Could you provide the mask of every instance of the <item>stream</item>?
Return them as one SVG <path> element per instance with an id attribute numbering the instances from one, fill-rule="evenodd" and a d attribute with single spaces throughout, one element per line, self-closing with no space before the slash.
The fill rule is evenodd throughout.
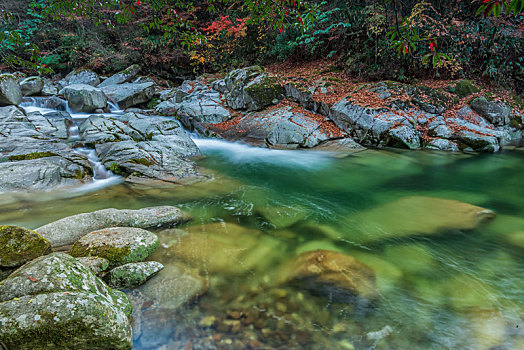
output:
<path id="1" fill-rule="evenodd" d="M 524 349 L 524 242 L 516 243 L 509 238 L 524 231 L 524 148 L 499 154 L 473 155 L 434 152 L 391 150 L 367 150 L 340 160 L 322 152 L 261 149 L 219 140 L 194 138 L 205 157 L 198 164 L 215 175 L 214 181 L 179 187 L 159 188 L 126 184 L 103 167 L 92 150 L 79 148 L 96 170 L 93 183 L 63 195 L 46 192 L 0 202 L 0 223 L 35 228 L 66 216 L 110 207 L 136 209 L 150 206 L 175 205 L 190 213 L 195 219 L 176 230 L 158 231 L 162 245 L 151 258 L 164 264 L 177 263 L 180 257 L 170 251 L 171 243 L 178 231 L 197 232 L 203 240 L 192 245 L 190 257 L 209 279 L 209 290 L 197 300 L 176 308 L 141 309 L 141 335 L 135 340 L 134 349 L 145 349 L 219 348 L 406 349 Z M 369 241 L 355 238 L 352 218 L 401 199 L 413 196 L 450 199 L 490 209 L 498 214 L 494 220 L 471 231 L 455 231 L 423 236 L 390 236 L 386 239 Z M 380 296 L 374 304 L 363 308 L 309 293 L 296 286 L 281 285 L 277 282 L 280 266 L 299 253 L 316 249 L 334 250 L 354 256 L 375 270 Z M 47 111 L 35 101 L 23 107 L 30 110 Z M 388 210 L 378 211 L 377 218 L 394 220 Z M 228 238 L 219 239 L 214 236 L 223 230 Z M 88 116 L 72 114 L 73 120 L 78 121 Z M 173 299 L 180 292 L 173 289 Z"/>

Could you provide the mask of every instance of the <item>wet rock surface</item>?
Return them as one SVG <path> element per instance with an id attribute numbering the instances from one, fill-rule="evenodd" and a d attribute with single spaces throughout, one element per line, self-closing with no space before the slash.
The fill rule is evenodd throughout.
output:
<path id="1" fill-rule="evenodd" d="M 83 265 L 64 253 L 54 253 L 34 260 L 18 270 L 0 284 L 0 342 L 9 348 L 26 349 L 90 349 L 94 348 L 109 349 L 131 349 L 132 345 L 131 327 L 127 315 L 130 311 L 129 301 L 123 293 L 114 291 L 107 287 Z"/>
<path id="2" fill-rule="evenodd" d="M 200 151 L 185 131 L 179 125 L 176 120 L 165 117 L 154 117 L 133 113 L 128 113 L 119 117 L 90 116 L 79 128 L 80 134 L 85 142 L 94 146 L 97 154 L 106 168 L 118 175 L 124 176 L 128 181 L 162 181 L 168 183 L 179 183 L 185 181 L 202 181 L 206 177 L 200 174 L 197 167 L 192 158 L 200 156 Z"/>
<path id="3" fill-rule="evenodd" d="M 31 77 L 29 77 L 24 79 L 20 82 L 20 86 L 21 90 L 23 96 L 31 96 L 40 94 L 44 87 L 44 82 L 43 78 L 35 76 Z"/>
<path id="4" fill-rule="evenodd" d="M 67 217 L 40 227 L 34 230 L 50 241 L 53 247 L 58 247 L 72 244 L 88 233 L 108 227 L 122 226 L 126 227 L 147 228 L 170 227 L 189 221 L 191 217 L 176 207 L 168 206 L 162 206 L 158 207 L 151 207 L 134 210 L 103 209 L 98 211 L 79 214 Z"/>

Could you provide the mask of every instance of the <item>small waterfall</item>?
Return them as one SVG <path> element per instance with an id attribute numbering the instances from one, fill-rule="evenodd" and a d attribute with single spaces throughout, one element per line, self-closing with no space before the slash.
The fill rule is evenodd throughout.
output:
<path id="1" fill-rule="evenodd" d="M 115 175 L 105 167 L 98 157 L 95 149 L 88 148 L 83 145 L 78 124 L 88 118 L 90 114 L 82 114 L 73 112 L 69 107 L 67 102 L 56 97 L 46 98 L 48 97 L 30 97 L 25 99 L 20 105 L 26 112 L 32 112 L 37 111 L 44 115 L 56 111 L 65 111 L 70 114 L 72 119 L 66 119 L 65 122 L 68 123 L 68 142 L 72 143 L 76 153 L 82 156 L 86 157 L 93 170 L 93 182 L 78 189 L 80 191 L 97 189 L 117 183 L 121 182 L 121 177 Z M 121 111 L 115 103 L 110 103 L 111 114 L 104 115 L 112 115 Z"/>

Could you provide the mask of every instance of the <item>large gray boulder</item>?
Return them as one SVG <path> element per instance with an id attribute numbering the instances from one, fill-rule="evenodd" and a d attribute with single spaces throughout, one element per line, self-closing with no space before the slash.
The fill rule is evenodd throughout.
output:
<path id="1" fill-rule="evenodd" d="M 386 108 L 372 108 L 364 107 L 352 101 L 351 97 L 347 97 L 334 105 L 329 113 L 330 119 L 334 121 L 337 126 L 351 134 L 356 140 L 356 141 L 365 145 L 378 146 L 388 146 L 412 149 L 417 149 L 421 147 L 420 134 L 416 129 L 413 114 L 398 114 Z"/>
<path id="2" fill-rule="evenodd" d="M 0 172 L 0 192 L 9 192 L 25 190 L 46 190 L 51 188 L 68 187 L 77 186 L 83 184 L 83 179 L 88 175 L 84 167 L 81 166 L 61 157 L 52 156 L 36 159 L 32 159 L 1 163 Z"/>
<path id="3" fill-rule="evenodd" d="M 96 256 L 104 258 L 108 260 L 111 267 L 115 267 L 125 264 L 139 262 L 144 260 L 155 251 L 159 244 L 158 236 L 144 229 L 127 227 L 113 227 L 89 233 L 81 238 L 73 244 L 70 253 L 73 257 L 81 257 Z"/>
<path id="4" fill-rule="evenodd" d="M 65 79 L 69 85 L 80 84 L 84 84 L 93 86 L 97 86 L 100 82 L 100 77 L 94 72 L 90 70 L 86 69 L 78 69 L 69 73 L 65 78 Z"/>
<path id="5" fill-rule="evenodd" d="M 155 92 L 154 83 L 143 83 L 139 84 L 131 83 L 125 83 L 123 84 L 105 86 L 101 88 L 104 93 L 109 99 L 117 104 L 119 108 L 124 109 L 149 102 L 152 98 Z"/>
<path id="6" fill-rule="evenodd" d="M 258 111 L 268 106 L 279 103 L 284 97 L 285 90 L 276 77 L 271 76 L 267 74 L 258 66 L 244 68 L 233 70 L 222 80 L 217 81 L 213 83 L 213 88 L 224 94 L 227 102 L 228 106 L 236 110 Z"/>
<path id="7" fill-rule="evenodd" d="M 135 64 L 105 80 L 97 86 L 101 87 L 105 87 L 107 86 L 129 82 L 134 78 L 136 77 L 140 70 L 140 66 L 136 64 Z"/>
<path id="8" fill-rule="evenodd" d="M 294 111 L 289 107 L 285 107 L 265 112 L 259 112 L 240 117 L 230 126 L 224 129 L 210 125 L 209 128 L 224 138 L 231 140 L 240 140 L 257 145 L 266 145 L 272 147 L 295 148 L 301 147 L 306 148 L 311 148 L 316 146 L 320 143 L 333 137 L 329 129 L 326 125 L 334 125 L 324 117 L 317 115 L 313 118 L 310 113 Z"/>
<path id="9" fill-rule="evenodd" d="M 511 120 L 510 115 L 511 111 L 511 107 L 505 103 L 494 101 L 490 101 L 484 97 L 480 97 L 472 100 L 470 103 L 471 108 L 479 114 L 488 120 L 494 125 L 499 126 L 507 125 Z"/>
<path id="10" fill-rule="evenodd" d="M 23 266 L 0 283 L 0 343 L 9 349 L 86 349 L 119 349 L 126 350 L 132 348 L 132 332 L 128 317 L 131 311 L 131 306 L 128 299 L 123 293 L 110 289 L 87 268 L 73 258 L 63 253 L 54 253 L 39 258 Z"/>
<path id="11" fill-rule="evenodd" d="M 31 230 L 15 226 L 0 226 L 0 268 L 10 268 L 20 266 L 27 262 L 47 253 L 51 252 L 51 244 L 45 239 L 37 233 Z"/>
<path id="12" fill-rule="evenodd" d="M 13 105 L 19 105 L 22 101 L 22 92 L 18 80 L 14 75 L 10 74 L 0 74 L 0 106 Z"/>
<path id="13" fill-rule="evenodd" d="M 34 230 L 50 241 L 53 247 L 57 247 L 72 244 L 88 233 L 102 229 L 106 227 L 121 226 L 142 228 L 171 227 L 188 221 L 192 218 L 178 208 L 169 206 L 163 206 L 159 207 L 152 207 L 134 210 L 105 209 L 88 213 L 79 214 L 64 218 L 48 224 Z"/>
<path id="14" fill-rule="evenodd" d="M 114 173 L 122 176 L 128 181 L 137 182 L 160 181 L 166 183 L 177 183 L 191 181 L 197 181 L 205 178 L 199 172 L 197 167 L 192 158 L 200 155 L 200 151 L 178 122 L 172 118 L 154 116 L 154 117 L 132 113 L 128 113 L 117 118 L 110 118 L 98 116 L 91 116 L 79 127 L 81 136 L 87 142 L 95 145 L 97 155 L 104 165 Z"/>
<path id="15" fill-rule="evenodd" d="M 98 109 L 105 109 L 107 105 L 107 98 L 102 90 L 86 84 L 75 84 L 73 85 L 69 85 L 60 91 L 60 94 L 64 96 L 67 101 L 71 109 L 80 112 L 93 112 Z"/>
<path id="16" fill-rule="evenodd" d="M 20 83 L 20 85 L 23 96 L 28 96 L 39 95 L 42 91 L 44 87 L 44 82 L 43 78 L 37 76 L 33 76 L 23 79 Z"/>

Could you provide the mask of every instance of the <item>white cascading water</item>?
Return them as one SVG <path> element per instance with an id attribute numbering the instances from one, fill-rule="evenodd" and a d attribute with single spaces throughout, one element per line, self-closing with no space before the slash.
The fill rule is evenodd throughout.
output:
<path id="1" fill-rule="evenodd" d="M 81 146 L 82 140 L 79 131 L 78 124 L 88 118 L 92 114 L 78 113 L 71 110 L 65 100 L 56 108 L 49 108 L 49 99 L 40 97 L 31 97 L 29 98 L 24 98 L 24 102 L 19 105 L 28 113 L 33 112 L 38 112 L 44 115 L 48 113 L 59 111 L 64 111 L 70 114 L 73 122 L 68 129 L 68 141 L 76 145 L 74 151 L 78 154 L 86 157 L 93 171 L 93 181 L 74 190 L 74 192 L 86 192 L 95 190 L 122 182 L 121 177 L 115 175 L 105 167 L 98 157 L 95 150 Z M 103 115 L 107 116 L 115 116 L 122 112 L 117 105 L 109 102 L 110 112 Z"/>

